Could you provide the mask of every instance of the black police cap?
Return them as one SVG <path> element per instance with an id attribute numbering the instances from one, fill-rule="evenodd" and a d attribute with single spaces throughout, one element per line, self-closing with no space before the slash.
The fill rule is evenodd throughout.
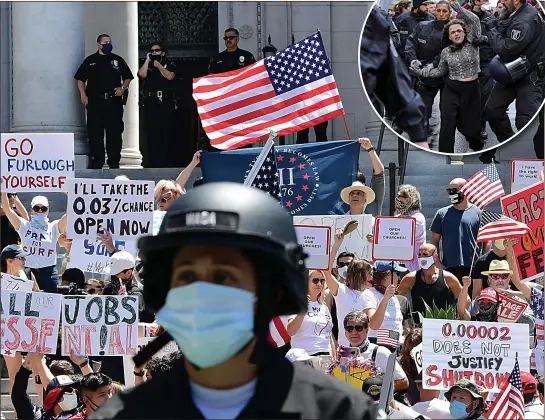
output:
<path id="1" fill-rule="evenodd" d="M 291 217 L 280 205 L 277 200 L 257 188 L 249 187 L 236 183 L 209 183 L 195 189 L 191 189 L 172 204 L 165 215 L 157 236 L 147 236 L 139 240 L 139 254 L 144 264 L 144 296 L 146 304 L 151 310 L 158 310 L 164 304 L 170 285 L 173 253 L 186 245 L 213 245 L 232 246 L 261 255 L 260 262 L 265 261 L 267 267 L 256 266 L 260 282 L 259 269 L 275 270 L 278 284 L 282 296 L 274 309 L 275 315 L 294 314 L 306 310 L 308 287 L 304 262 L 305 256 L 297 242 L 297 238 Z"/>

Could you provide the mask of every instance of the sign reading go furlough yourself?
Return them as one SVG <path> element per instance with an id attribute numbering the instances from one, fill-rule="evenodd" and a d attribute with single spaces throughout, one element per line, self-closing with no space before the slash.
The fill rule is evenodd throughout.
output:
<path id="1" fill-rule="evenodd" d="M 543 180 L 539 178 L 544 166 L 544 161 L 536 159 L 513 159 L 511 162 L 511 193 L 516 192 L 530 185 L 532 185 Z"/>
<path id="2" fill-rule="evenodd" d="M 414 259 L 415 236 L 416 222 L 415 218 L 405 217 L 396 217 L 380 216 L 375 218 L 375 230 L 373 246 L 373 260 L 402 261 L 410 261 Z"/>
<path id="3" fill-rule="evenodd" d="M 507 196 L 501 197 L 501 202 L 504 215 L 517 221 L 525 224 L 530 228 L 530 232 L 524 235 L 513 248 L 519 272 L 520 279 L 528 281 L 536 279 L 543 276 L 544 270 L 544 200 L 544 184 L 539 182 Z"/>
<path id="4" fill-rule="evenodd" d="M 303 251 L 308 255 L 306 262 L 307 269 L 312 270 L 328 270 L 329 266 L 330 242 L 331 228 L 327 226 L 294 225 L 299 244 L 303 247 Z"/>
<path id="5" fill-rule="evenodd" d="M 67 179 L 74 178 L 75 169 L 74 156 L 74 135 L 70 133 L 31 133 L 25 134 L 1 133 L 1 192 L 30 192 L 67 191 Z"/>
<path id="6" fill-rule="evenodd" d="M 62 295 L 37 292 L 15 291 L 6 291 L 1 292 L 0 321 L 0 353 L 11 357 L 15 351 L 30 352 L 37 352 L 45 354 L 56 354 L 57 348 L 60 312 Z"/>
<path id="7" fill-rule="evenodd" d="M 134 240 L 143 235 L 151 235 L 153 230 L 154 181 L 114 180 L 75 179 L 68 180 L 67 237 L 71 239 L 82 238 L 95 240 L 99 232 L 109 231 L 113 239 L 125 240 L 130 239 Z"/>
<path id="8" fill-rule="evenodd" d="M 450 321 L 426 318 L 423 322 L 423 384 L 425 389 L 447 390 L 459 380 L 465 378 L 488 390 L 498 391 L 511 373 L 515 363 L 517 353 L 521 371 L 529 371 L 529 352 L 528 343 L 529 329 L 528 324 L 498 323 L 467 321 Z"/>

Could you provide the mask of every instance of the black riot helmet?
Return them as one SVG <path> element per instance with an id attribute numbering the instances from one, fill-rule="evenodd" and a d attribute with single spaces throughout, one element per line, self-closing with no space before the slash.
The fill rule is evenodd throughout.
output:
<path id="1" fill-rule="evenodd" d="M 258 189 L 235 183 L 210 183 L 188 191 L 171 205 L 164 216 L 158 235 L 144 237 L 139 240 L 139 254 L 143 263 L 144 297 L 147 307 L 157 312 L 164 304 L 170 285 L 173 258 L 180 249 L 187 245 L 220 245 L 237 247 L 246 253 L 254 264 L 257 277 L 258 301 L 258 311 L 262 313 L 261 330 L 266 317 L 268 322 L 272 316 L 298 314 L 307 310 L 308 283 L 304 261 L 306 256 L 298 243 L 292 219 L 276 200 Z M 266 314 L 259 310 L 260 306 L 267 307 Z"/>
<path id="2" fill-rule="evenodd" d="M 502 84 L 506 85 L 515 83 L 527 75 L 530 71 L 530 65 L 526 57 L 522 56 L 508 63 L 503 62 L 497 54 L 490 62 L 490 76 L 496 81 Z"/>

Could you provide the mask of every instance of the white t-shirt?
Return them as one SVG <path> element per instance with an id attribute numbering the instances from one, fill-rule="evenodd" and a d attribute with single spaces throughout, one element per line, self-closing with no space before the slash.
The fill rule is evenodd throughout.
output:
<path id="1" fill-rule="evenodd" d="M 377 346 L 376 344 L 370 343 L 366 351 L 361 353 L 360 352 L 360 357 L 366 360 L 372 360 L 373 349 L 377 348 L 376 356 L 374 361 L 376 365 L 382 372 L 386 372 L 387 364 L 388 360 L 391 353 L 388 349 L 382 346 Z M 403 369 L 396 360 L 394 371 L 394 380 L 399 380 L 408 379 Z"/>
<path id="2" fill-rule="evenodd" d="M 525 405 L 525 414 L 524 419 L 527 420 L 540 420 L 545 418 L 545 409 L 544 405 L 539 402 L 539 399 L 535 398 L 537 399 L 532 403 Z"/>
<path id="3" fill-rule="evenodd" d="M 334 297 L 336 304 L 337 315 L 339 330 L 339 338 L 338 343 L 348 348 L 350 344 L 344 333 L 344 320 L 347 314 L 354 311 L 359 311 L 363 310 L 363 292 L 359 291 L 355 291 L 349 288 L 344 283 L 339 283 L 337 295 Z"/>
<path id="4" fill-rule="evenodd" d="M 434 400 L 421 402 L 414 404 L 411 408 L 418 413 L 432 419 L 437 420 L 452 420 L 449 408 L 450 404 L 448 401 L 439 399 L 432 399 Z"/>
<path id="5" fill-rule="evenodd" d="M 311 356 L 317 353 L 324 352 L 329 352 L 330 346 L 330 338 L 333 325 L 328 307 L 324 304 L 317 302 L 313 302 L 309 301 L 307 313 L 305 315 L 301 326 L 295 335 L 291 339 L 291 347 L 296 348 L 303 349 Z M 290 317 L 291 320 L 296 317 Z"/>
<path id="6" fill-rule="evenodd" d="M 35 227 L 28 221 L 21 221 L 21 225 L 18 232 L 24 249 L 29 255 L 26 259 L 25 267 L 32 268 L 40 268 L 54 266 L 57 262 L 57 255 L 56 246 L 59 235 L 58 220 L 48 224 L 46 231 Z"/>
<path id="7" fill-rule="evenodd" d="M 190 385 L 192 394 L 192 398 L 196 406 L 206 419 L 235 419 L 246 406 L 254 394 L 257 382 L 257 379 L 254 380 L 240 387 L 228 390 L 209 389 L 190 381 Z"/>
<path id="8" fill-rule="evenodd" d="M 398 331 L 401 337 L 403 330 L 402 324 L 403 322 L 403 317 L 398 299 L 394 296 L 389 299 L 384 318 L 384 320 L 380 328 L 389 330 Z M 383 298 L 383 294 L 379 292 L 373 287 L 364 291 L 362 296 L 363 302 L 363 306 L 362 310 L 371 309 L 377 309 Z M 368 337 L 375 338 L 377 334 L 376 330 L 369 329 Z"/>

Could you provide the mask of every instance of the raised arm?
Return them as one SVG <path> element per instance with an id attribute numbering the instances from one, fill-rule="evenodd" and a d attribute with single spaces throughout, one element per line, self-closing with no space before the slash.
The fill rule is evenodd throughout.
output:
<path id="1" fill-rule="evenodd" d="M 479 17 L 474 13 L 470 10 L 465 9 L 459 4 L 457 0 L 453 0 L 451 3 L 452 9 L 456 11 L 459 15 L 460 19 L 466 23 L 468 31 L 467 35 L 467 40 L 472 43 L 481 36 L 481 23 Z"/>
<path id="2" fill-rule="evenodd" d="M 19 216 L 10 206 L 8 196 L 7 198 L 7 193 L 3 192 L 1 195 L 1 206 L 8 219 L 16 231 L 19 231 L 22 222 L 27 221 L 23 217 Z"/>
<path id="3" fill-rule="evenodd" d="M 513 272 L 511 276 L 511 280 L 514 285 L 523 295 L 526 300 L 530 303 L 531 297 L 531 288 L 526 284 L 521 282 L 518 271 L 518 268 L 515 259 L 513 245 L 518 241 L 511 239 L 504 240 L 504 245 L 507 251 L 506 260 L 508 261 L 509 267 Z"/>
<path id="4" fill-rule="evenodd" d="M 444 76 L 448 74 L 447 50 L 446 48 L 441 52 L 441 56 L 438 64 L 436 68 L 433 67 L 433 64 L 429 64 L 425 67 L 421 69 L 417 69 L 411 68 L 417 75 L 424 77 L 439 78 Z"/>
<path id="5" fill-rule="evenodd" d="M 330 260 L 329 262 L 330 270 L 326 272 L 325 271 L 326 283 L 330 291 L 333 296 L 337 296 L 339 287 L 339 283 L 337 279 L 331 274 L 331 270 L 334 264 L 336 256 L 343 241 L 342 230 L 338 229 L 335 234 L 335 239 L 332 247 L 330 251 Z"/>
<path id="6" fill-rule="evenodd" d="M 21 217 L 27 221 L 29 221 L 29 215 L 26 209 L 20 200 L 18 196 L 15 196 L 14 199 L 14 204 L 15 208 Z"/>
<path id="7" fill-rule="evenodd" d="M 457 303 L 457 310 L 458 316 L 460 320 L 467 321 L 471 320 L 471 316 L 468 310 L 469 302 L 468 303 L 469 295 L 469 287 L 471 283 L 471 278 L 468 276 L 464 276 L 462 280 L 463 284 L 462 290 L 460 291 Z"/>
<path id="8" fill-rule="evenodd" d="M 195 168 L 200 162 L 200 151 L 197 151 L 194 155 L 192 160 L 188 166 L 179 174 L 176 180 L 177 184 L 183 189 L 184 189 L 187 182 L 191 176 L 192 173 Z"/>

